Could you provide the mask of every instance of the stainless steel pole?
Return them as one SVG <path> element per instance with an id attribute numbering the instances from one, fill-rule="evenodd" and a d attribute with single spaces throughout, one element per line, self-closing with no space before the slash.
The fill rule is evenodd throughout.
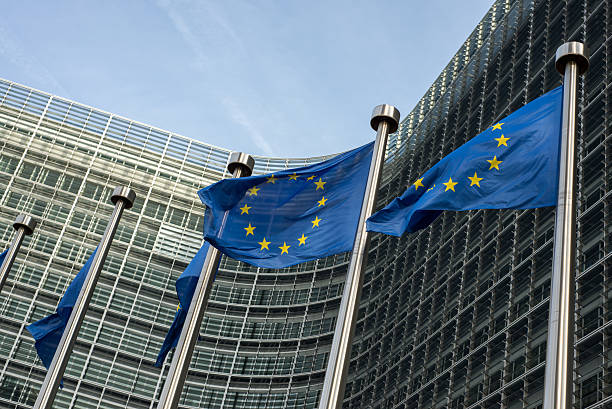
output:
<path id="1" fill-rule="evenodd" d="M 400 113 L 394 106 L 384 104 L 374 108 L 371 120 L 371 127 L 377 131 L 377 136 L 371 163 L 352 254 L 347 275 L 330 354 L 320 402 L 319 409 L 341 409 L 350 359 L 350 354 L 352 338 L 356 324 L 365 266 L 367 265 L 367 259 L 370 235 L 366 230 L 365 222 L 370 216 L 374 208 L 385 155 L 388 134 L 395 132 L 398 128 Z"/>
<path id="2" fill-rule="evenodd" d="M 124 209 L 131 208 L 135 199 L 135 192 L 127 187 L 116 187 L 111 197 L 115 207 L 86 277 L 56 351 L 36 401 L 33 407 L 35 409 L 51 409 L 59 386 L 80 328 L 84 318 L 102 268 Z"/>
<path id="3" fill-rule="evenodd" d="M 37 221 L 30 216 L 23 214 L 19 214 L 13 223 L 13 227 L 17 232 L 10 247 L 0 268 L 0 292 L 2 290 L 23 240 L 26 235 L 31 235 L 37 224 Z"/>
<path id="4" fill-rule="evenodd" d="M 564 75 L 563 94 L 562 128 L 560 158 L 558 201 L 556 212 L 553 265 L 549 314 L 544 393 L 544 409 L 572 409 L 573 385 L 575 287 L 575 247 L 576 237 L 575 226 L 576 222 L 575 203 L 575 131 L 577 84 L 578 75 L 585 73 L 589 66 L 588 51 L 584 44 L 577 42 L 568 42 L 559 47 L 556 54 L 556 69 Z"/>
<path id="5" fill-rule="evenodd" d="M 178 405 L 199 332 L 213 284 L 215 273 L 219 264 L 221 253 L 215 248 L 210 246 L 200 275 L 194 293 L 177 345 L 168 375 L 164 384 L 157 409 L 177 409 Z M 233 152 L 230 156 L 230 160 L 227 167 L 235 178 L 250 176 L 254 165 L 254 159 L 249 155 L 239 152 Z M 226 222 L 223 220 L 222 225 Z"/>

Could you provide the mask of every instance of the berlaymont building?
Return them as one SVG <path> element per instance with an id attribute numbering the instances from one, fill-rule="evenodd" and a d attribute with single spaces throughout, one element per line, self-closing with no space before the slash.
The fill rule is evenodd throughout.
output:
<path id="1" fill-rule="evenodd" d="M 0 247 L 6 248 L 14 234 L 12 223 L 18 213 L 28 213 L 41 220 L 33 235 L 27 237 L 0 298 L 0 408 L 30 408 L 46 375 L 25 326 L 54 311 L 61 295 L 100 239 L 113 207 L 108 197 L 115 186 L 128 185 L 137 192 L 136 205 L 123 216 L 55 402 L 56 408 L 155 408 L 171 359 L 160 369 L 152 367 L 177 306 L 174 282 L 200 246 L 203 209 L 195 191 L 226 176 L 228 151 L 5 80 L 0 80 Z M 399 238 L 373 235 L 344 400 L 344 408 L 542 408 L 543 385 L 552 262 L 554 208 L 536 210 L 447 212 L 425 230 Z M 562 82 L 554 66 L 554 52 L 564 41 L 582 41 L 589 47 L 591 68 L 578 82 L 578 201 L 574 399 L 575 408 L 612 408 L 612 202 L 612 2 L 605 0 L 498 0 L 390 139 L 378 206 L 388 203 L 438 160 L 491 124 Z M 347 269 L 348 255 L 342 254 L 280 270 L 258 269 L 227 258 L 222 259 L 181 400 L 181 408 L 316 408 L 320 395 Z M 318 161 L 323 158 L 289 159 L 256 157 L 255 173 L 265 173 Z"/>

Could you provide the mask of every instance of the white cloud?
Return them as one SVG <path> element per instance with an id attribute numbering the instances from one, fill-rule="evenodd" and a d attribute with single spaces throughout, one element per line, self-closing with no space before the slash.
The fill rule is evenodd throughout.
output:
<path id="1" fill-rule="evenodd" d="M 239 107 L 237 103 L 230 98 L 228 96 L 222 100 L 223 104 L 227 109 L 231 118 L 238 124 L 242 126 L 248 133 L 250 138 L 257 147 L 261 150 L 263 154 L 270 156 L 275 156 L 274 152 L 270 145 L 265 138 L 253 123 L 246 115 L 243 110 Z"/>
<path id="2" fill-rule="evenodd" d="M 171 0 L 159 0 L 158 5 L 166 14 L 185 42 L 195 55 L 195 64 L 198 69 L 202 70 L 206 67 L 207 59 L 204 49 L 201 47 L 200 42 L 188 23 L 177 11 L 173 5 Z"/>

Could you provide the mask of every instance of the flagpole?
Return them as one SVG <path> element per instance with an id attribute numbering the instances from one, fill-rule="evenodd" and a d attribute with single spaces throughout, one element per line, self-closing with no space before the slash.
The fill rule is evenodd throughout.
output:
<path id="1" fill-rule="evenodd" d="M 556 68 L 564 76 L 563 87 L 563 104 L 558 199 L 556 211 L 553 265 L 549 314 L 543 408 L 548 409 L 569 409 L 573 407 L 574 317 L 575 307 L 575 247 L 576 237 L 575 226 L 576 222 L 575 199 L 575 139 L 576 105 L 578 75 L 584 74 L 589 67 L 588 51 L 582 42 L 568 42 L 558 48 L 556 54 Z"/>
<path id="2" fill-rule="evenodd" d="M 210 246 L 191 301 L 168 374 L 158 404 L 157 409 L 177 409 L 191 359 L 199 333 L 200 328 L 204 315 L 221 255 L 220 251 Z M 254 160 L 252 156 L 239 152 L 233 152 L 230 156 L 227 168 L 232 173 L 234 178 L 250 176 L 254 165 Z M 222 225 L 226 223 L 224 218 Z"/>
<path id="3" fill-rule="evenodd" d="M 14 229 L 17 231 L 13 241 L 0 268 L 0 292 L 2 290 L 23 240 L 26 235 L 31 235 L 37 224 L 37 221 L 32 217 L 25 214 L 19 214 L 13 224 Z"/>
<path id="4" fill-rule="evenodd" d="M 371 119 L 371 127 L 377 131 L 376 141 L 373 154 L 352 253 L 343 294 L 340 306 L 320 402 L 319 409 L 341 409 L 350 359 L 350 354 L 352 338 L 356 324 L 365 266 L 367 265 L 367 257 L 370 235 L 366 230 L 365 222 L 371 215 L 376 204 L 376 197 L 384 161 L 388 134 L 395 132 L 398 128 L 400 113 L 394 106 L 384 104 L 376 106 L 373 111 Z"/>
<path id="5" fill-rule="evenodd" d="M 51 409 L 56 394 L 75 342 L 104 263 L 124 209 L 131 208 L 135 199 L 135 193 L 131 188 L 119 186 L 114 189 L 111 200 L 115 205 L 110 220 L 104 233 L 77 299 L 50 366 L 33 409 Z"/>

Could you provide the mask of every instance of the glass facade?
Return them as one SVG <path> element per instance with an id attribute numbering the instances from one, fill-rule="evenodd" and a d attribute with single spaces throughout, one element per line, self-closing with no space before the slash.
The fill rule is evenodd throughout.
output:
<path id="1" fill-rule="evenodd" d="M 64 378 L 65 387 L 57 395 L 55 408 L 150 408 L 159 394 L 171 356 L 162 371 L 152 366 L 176 310 L 175 280 L 201 245 L 203 208 L 196 194 L 197 189 L 227 176 L 225 167 L 231 152 L 31 89 L 5 80 L 0 80 L 0 247 L 6 248 L 15 234 L 11 223 L 19 212 L 29 213 L 42 221 L 31 237 L 27 237 L 0 299 L 0 407 L 27 408 L 33 404 L 45 374 L 25 325 L 52 313 L 69 283 L 98 243 L 113 209 L 108 197 L 116 185 L 128 185 L 138 193 L 134 208 L 124 213 Z M 344 255 L 277 272 L 257 269 L 228 259 L 222 259 L 183 398 L 182 407 L 228 407 L 245 404 L 249 407 L 301 407 L 316 402 L 318 389 L 310 389 L 310 378 L 319 379 L 326 363 L 326 343 L 318 344 L 321 337 L 329 338 L 336 320 L 326 303 L 341 296 Z M 316 162 L 326 158 L 282 159 L 256 157 L 255 173 L 263 173 Z"/>
<path id="2" fill-rule="evenodd" d="M 554 209 L 544 208 L 539 210 L 446 212 L 425 230 L 399 238 L 374 236 L 354 343 L 344 408 L 542 408 L 542 401 L 553 243 Z M 612 271 L 612 128 L 610 76 L 612 72 L 612 2 L 603 0 L 523 0 L 519 1 L 497 1 L 411 113 L 402 123 L 379 197 L 380 208 L 402 192 L 435 163 L 461 144 L 541 94 L 561 84 L 562 78 L 553 67 L 556 48 L 566 41 L 582 41 L 589 47 L 591 68 L 579 81 L 577 134 L 578 142 L 578 238 L 574 392 L 576 408 L 612 408 L 612 310 L 611 295 Z"/>
<path id="3" fill-rule="evenodd" d="M 134 208 L 125 212 L 68 366 L 64 388 L 57 395 L 56 408 L 155 408 L 172 354 L 162 370 L 152 367 L 177 305 L 174 282 L 201 243 L 202 206 L 195 195 L 196 189 L 225 177 L 228 151 L 0 79 L 0 247 L 6 247 L 13 236 L 12 221 L 20 211 L 42 219 L 33 236 L 27 237 L 0 299 L 0 407 L 31 408 L 45 373 L 24 326 L 53 311 L 61 295 L 99 240 L 113 207 L 108 196 L 116 185 L 130 185 L 139 195 Z M 554 208 L 536 210 L 447 212 L 426 230 L 399 238 L 374 235 L 370 250 L 344 403 L 344 408 L 541 408 L 550 286 Z M 554 51 L 566 40 L 584 41 L 591 50 L 591 69 L 579 82 L 578 151 L 578 246 L 576 314 L 575 407 L 602 408 L 612 405 L 612 306 L 608 295 L 612 290 L 612 151 L 610 103 L 612 4 L 606 0 L 497 0 L 390 140 L 378 207 L 382 207 L 442 157 L 501 118 L 562 82 L 554 67 Z M 258 269 L 226 258 L 222 260 L 181 401 L 181 408 L 314 408 L 318 404 L 347 266 L 347 253 L 279 270 Z M 323 158 L 279 159 L 256 157 L 256 174 L 316 162 Z"/>

